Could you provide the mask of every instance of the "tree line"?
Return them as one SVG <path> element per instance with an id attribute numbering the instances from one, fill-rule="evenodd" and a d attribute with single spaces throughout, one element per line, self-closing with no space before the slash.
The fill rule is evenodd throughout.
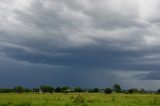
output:
<path id="1" fill-rule="evenodd" d="M 112 88 L 99 89 L 99 88 L 88 89 L 84 89 L 80 87 L 78 87 L 72 88 L 68 86 L 58 87 L 60 86 L 56 87 L 57 88 L 47 85 L 41 85 L 40 87 L 34 88 L 26 88 L 22 86 L 16 86 L 13 88 L 0 88 L 0 93 L 25 93 L 29 92 L 42 93 L 52 93 L 54 92 L 59 93 L 80 92 L 98 93 L 103 93 L 110 94 L 114 92 L 117 93 L 130 93 L 128 94 L 137 93 L 148 93 L 143 89 L 139 90 L 135 88 L 134 88 L 127 90 L 122 90 L 121 86 L 118 84 L 114 84 Z M 160 95 L 160 89 L 155 93 L 159 93 Z"/>

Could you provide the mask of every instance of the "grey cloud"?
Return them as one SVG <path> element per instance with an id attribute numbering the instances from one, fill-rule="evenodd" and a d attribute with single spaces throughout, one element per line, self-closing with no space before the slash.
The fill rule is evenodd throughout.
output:
<path id="1" fill-rule="evenodd" d="M 143 74 L 139 74 L 134 76 L 136 78 L 142 80 L 160 80 L 160 72 L 154 71 L 151 72 Z"/>
<path id="2" fill-rule="evenodd" d="M 38 86 L 42 84 L 48 84 L 56 86 L 61 86 L 68 85 L 72 87 L 74 87 L 78 86 L 90 88 L 91 87 L 106 87 L 107 83 L 109 83 L 108 87 L 109 86 L 112 86 L 112 83 L 116 83 L 117 82 L 116 78 L 110 82 L 106 82 L 108 80 L 112 77 L 116 77 L 112 73 L 104 71 L 98 72 L 96 70 L 88 71 L 89 70 L 84 71 L 80 71 L 70 70 L 69 68 L 65 68 L 65 67 L 42 64 L 33 64 L 25 62 L 20 61 L 22 62 L 17 61 L 7 58 L 4 56 L 2 57 L 1 55 L 0 66 L 2 70 L 0 70 L 0 79 L 1 84 L 0 87 L 12 87 L 16 85 L 22 85 L 28 87 L 34 87 Z M 98 77 L 101 76 L 101 78 Z"/>
<path id="3" fill-rule="evenodd" d="M 52 8 L 50 4 L 47 9 L 44 5 L 46 1 L 37 1 L 31 2 L 31 6 L 25 8 L 26 12 L 20 9 L 15 9 L 11 12 L 14 14 L 14 19 L 19 21 L 21 23 L 18 24 L 19 32 L 17 28 L 12 33 L 11 31 L 8 39 L 15 39 L 11 36 L 14 32 L 14 35 L 20 37 L 15 41 L 20 43 L 20 45 L 26 42 L 28 43 L 24 45 L 32 44 L 37 45 L 41 43 L 45 43 L 45 46 L 55 47 L 53 46 L 60 47 L 67 46 L 72 47 L 75 45 L 80 46 L 84 46 L 89 44 L 93 44 L 95 45 L 103 42 L 96 40 L 97 39 L 102 39 L 104 40 L 103 44 L 107 44 L 108 40 L 110 40 L 114 43 L 110 44 L 115 46 L 115 42 L 123 48 L 128 47 L 125 45 L 123 45 L 123 41 L 125 42 L 129 42 L 137 36 L 133 43 L 127 43 L 128 45 L 137 47 L 139 42 L 138 38 L 142 40 L 139 40 L 144 43 L 143 38 L 146 35 L 143 35 L 144 32 L 148 32 L 147 29 L 139 28 L 137 27 L 144 21 L 134 22 L 138 19 L 137 12 L 138 11 L 134 11 L 133 14 L 135 13 L 136 15 L 125 17 L 129 15 L 119 12 L 117 8 L 115 10 L 110 7 L 112 6 L 104 7 L 107 5 L 115 5 L 116 2 L 110 3 L 110 1 L 101 1 L 106 5 L 101 5 L 99 4 L 104 4 L 98 2 L 99 6 L 95 6 L 94 2 L 90 4 L 92 8 L 90 9 L 85 9 L 82 11 L 73 9 L 77 7 L 72 7 L 65 1 L 56 1 L 52 2 L 48 0 L 52 4 L 56 7 Z M 129 27 L 130 25 L 138 28 L 137 29 L 133 29 Z M 121 39 L 125 39 L 120 42 L 118 41 Z M 79 5 L 85 5 L 83 2 Z M 123 4 L 120 4 L 120 7 L 123 7 Z M 119 28 L 124 26 L 125 29 Z M 11 24 L 12 28 L 16 28 Z M 138 26 L 134 26 L 135 23 Z M 107 27 L 104 30 L 103 27 Z M 114 28 L 114 30 L 109 28 Z M 100 17 L 105 19 L 98 18 Z M 126 12 L 129 10 L 125 10 Z M 125 24 L 127 25 L 122 25 Z"/>
<path id="4" fill-rule="evenodd" d="M 115 53 L 116 55 L 108 59 L 101 61 L 106 62 L 114 61 L 115 63 L 119 64 L 118 60 L 115 59 L 123 56 L 122 60 L 126 60 L 129 56 L 135 58 L 129 54 L 131 53 L 132 55 L 136 52 L 133 51 L 132 53 L 128 50 L 137 50 L 138 48 L 137 54 L 144 52 L 139 49 L 149 49 L 145 47 L 146 43 L 146 39 L 144 39 L 148 34 L 151 36 L 152 32 L 148 31 L 148 27 L 138 27 L 142 25 L 146 26 L 146 24 L 143 24 L 143 19 L 139 19 L 138 12 L 137 2 L 125 1 L 100 1 L 102 2 L 94 1 L 93 4 L 90 0 L 86 1 L 50 1 L 51 0 L 43 1 L 44 0 L 39 1 L 37 0 L 33 1 L 31 0 L 30 5 L 24 9 L 14 8 L 11 12 L 13 16 L 11 21 L 6 19 L 8 22 L 6 28 L 1 33 L 1 38 L 6 45 L 2 47 L 1 51 L 5 52 L 9 56 L 13 58 L 25 61 L 36 62 L 40 61 L 41 62 L 39 57 L 43 57 L 47 64 L 58 62 L 58 64 L 62 64 L 63 58 L 68 58 L 66 60 L 67 61 L 70 59 L 74 61 L 83 61 L 82 57 L 88 58 L 88 61 L 92 60 L 97 61 L 97 59 L 91 59 L 95 56 L 90 56 L 83 54 L 83 52 L 96 51 L 95 55 L 99 55 L 98 53 L 105 49 L 108 51 L 101 54 L 99 54 L 107 58 L 110 56 L 109 54 Z M 59 52 L 63 54 L 73 54 L 69 56 L 69 57 L 54 57 L 54 54 L 58 54 Z M 125 8 L 123 3 L 130 5 Z M 74 52 L 77 48 L 80 49 L 79 52 Z M 121 49 L 125 51 L 123 53 L 119 52 Z M 13 20 L 17 22 L 18 23 L 12 23 Z M 119 2 L 121 4 L 115 4 Z M 17 45 L 14 48 L 13 45 Z M 101 48 L 102 45 L 105 48 Z M 97 65 L 97 62 L 93 63 Z M 141 54 L 137 57 L 142 56 Z M 76 57 L 77 55 L 80 59 Z M 120 11 L 119 9 L 123 9 Z M 132 13 L 129 12 L 132 11 Z M 150 46 L 150 44 L 147 45 Z"/>
<path id="5" fill-rule="evenodd" d="M 141 71 L 150 70 L 158 72 L 159 70 L 159 55 L 154 56 L 159 53 L 160 40 L 158 20 L 159 16 L 157 13 L 159 2 L 154 0 L 149 1 L 141 0 L 80 0 L 31 0 L 6 0 L 0 2 L 0 52 L 8 58 L 21 62 L 27 62 L 36 65 L 36 64 L 67 67 L 67 71 L 71 70 L 74 75 L 78 77 L 77 72 L 84 77 L 94 70 L 97 70 L 97 74 L 101 70 L 105 70 L 107 73 L 116 70 L 124 70 L 129 72 L 133 70 Z M 67 80 L 69 77 L 65 72 L 64 76 Z M 33 66 L 29 65 L 30 69 L 27 70 L 34 70 Z M 20 64 L 16 64 L 14 68 L 18 70 L 22 69 L 15 68 Z M 4 67 L 0 66 L 2 71 Z M 51 70 L 54 68 L 50 68 L 47 70 Z M 38 68 L 36 70 L 42 70 Z M 61 72 L 55 72 L 56 74 Z"/>

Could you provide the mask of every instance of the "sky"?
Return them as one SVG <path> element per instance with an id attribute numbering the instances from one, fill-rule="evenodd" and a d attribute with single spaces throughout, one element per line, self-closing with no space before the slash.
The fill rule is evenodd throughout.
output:
<path id="1" fill-rule="evenodd" d="M 73 87 L 80 86 L 85 88 L 100 87 L 98 88 L 112 87 L 113 84 L 117 83 L 121 85 L 123 89 L 134 88 L 143 88 L 147 90 L 157 90 L 160 86 L 160 17 L 159 13 L 160 7 L 160 0 L 1 0 L 0 3 L 0 87 L 12 87 L 18 85 L 29 87 L 35 87 L 42 84 L 56 86 L 60 86 L 67 85 Z"/>

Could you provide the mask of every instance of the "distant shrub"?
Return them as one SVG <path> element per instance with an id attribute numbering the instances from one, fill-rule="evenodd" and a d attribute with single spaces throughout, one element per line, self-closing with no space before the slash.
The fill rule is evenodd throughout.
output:
<path id="1" fill-rule="evenodd" d="M 90 93 L 95 93 L 99 92 L 99 89 L 97 88 L 95 88 L 87 91 Z"/>
<path id="2" fill-rule="evenodd" d="M 7 88 L 0 88 L 0 93 L 9 93 L 13 92 L 13 89 Z"/>
<path id="3" fill-rule="evenodd" d="M 110 88 L 106 88 L 104 92 L 104 93 L 109 94 L 113 93 L 112 92 L 112 89 Z"/>
<path id="4" fill-rule="evenodd" d="M 21 93 L 25 91 L 25 90 L 26 89 L 21 86 L 17 86 L 13 88 L 13 91 L 17 93 Z"/>
<path id="5" fill-rule="evenodd" d="M 129 89 L 127 93 L 131 93 L 130 94 L 134 93 L 138 93 L 140 91 L 138 89 L 134 88 L 130 89 Z"/>
<path id="6" fill-rule="evenodd" d="M 54 90 L 54 88 L 50 86 L 46 85 L 41 85 L 40 88 L 42 91 L 43 92 L 47 92 L 52 93 Z"/>
<path id="7" fill-rule="evenodd" d="M 76 87 L 74 90 L 74 92 L 83 92 L 82 88 L 80 87 Z"/>
<path id="8" fill-rule="evenodd" d="M 59 87 L 58 86 L 55 90 L 55 92 L 61 92 L 63 90 Z"/>

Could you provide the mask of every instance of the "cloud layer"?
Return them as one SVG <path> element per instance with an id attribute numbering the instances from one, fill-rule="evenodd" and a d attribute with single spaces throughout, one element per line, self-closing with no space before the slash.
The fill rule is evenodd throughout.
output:
<path id="1" fill-rule="evenodd" d="M 99 73 L 106 72 L 111 74 L 116 71 L 122 71 L 129 72 L 133 71 L 142 72 L 149 72 L 158 73 L 160 62 L 159 50 L 160 44 L 159 27 L 160 29 L 160 16 L 159 14 L 160 2 L 156 0 L 115 0 L 13 0 L 0 1 L 0 56 L 5 58 L 0 62 L 7 64 L 8 59 L 14 61 L 31 65 L 28 65 L 30 71 L 39 70 L 43 71 L 40 69 L 34 69 L 35 65 L 40 65 L 35 67 L 49 67 L 49 70 L 60 70 L 53 73 L 60 73 L 61 70 L 71 71 L 80 73 L 84 77 L 93 72 Z M 19 63 L 15 63 L 13 70 L 21 71 L 16 67 L 19 67 Z M 157 75 L 156 77 L 148 77 L 151 80 L 157 79 Z M 1 70 L 9 70 L 2 66 L 0 66 Z M 134 77 L 138 80 L 141 78 Z M 101 78 L 101 73 L 98 78 Z M 116 78 L 114 82 L 118 81 Z"/>

